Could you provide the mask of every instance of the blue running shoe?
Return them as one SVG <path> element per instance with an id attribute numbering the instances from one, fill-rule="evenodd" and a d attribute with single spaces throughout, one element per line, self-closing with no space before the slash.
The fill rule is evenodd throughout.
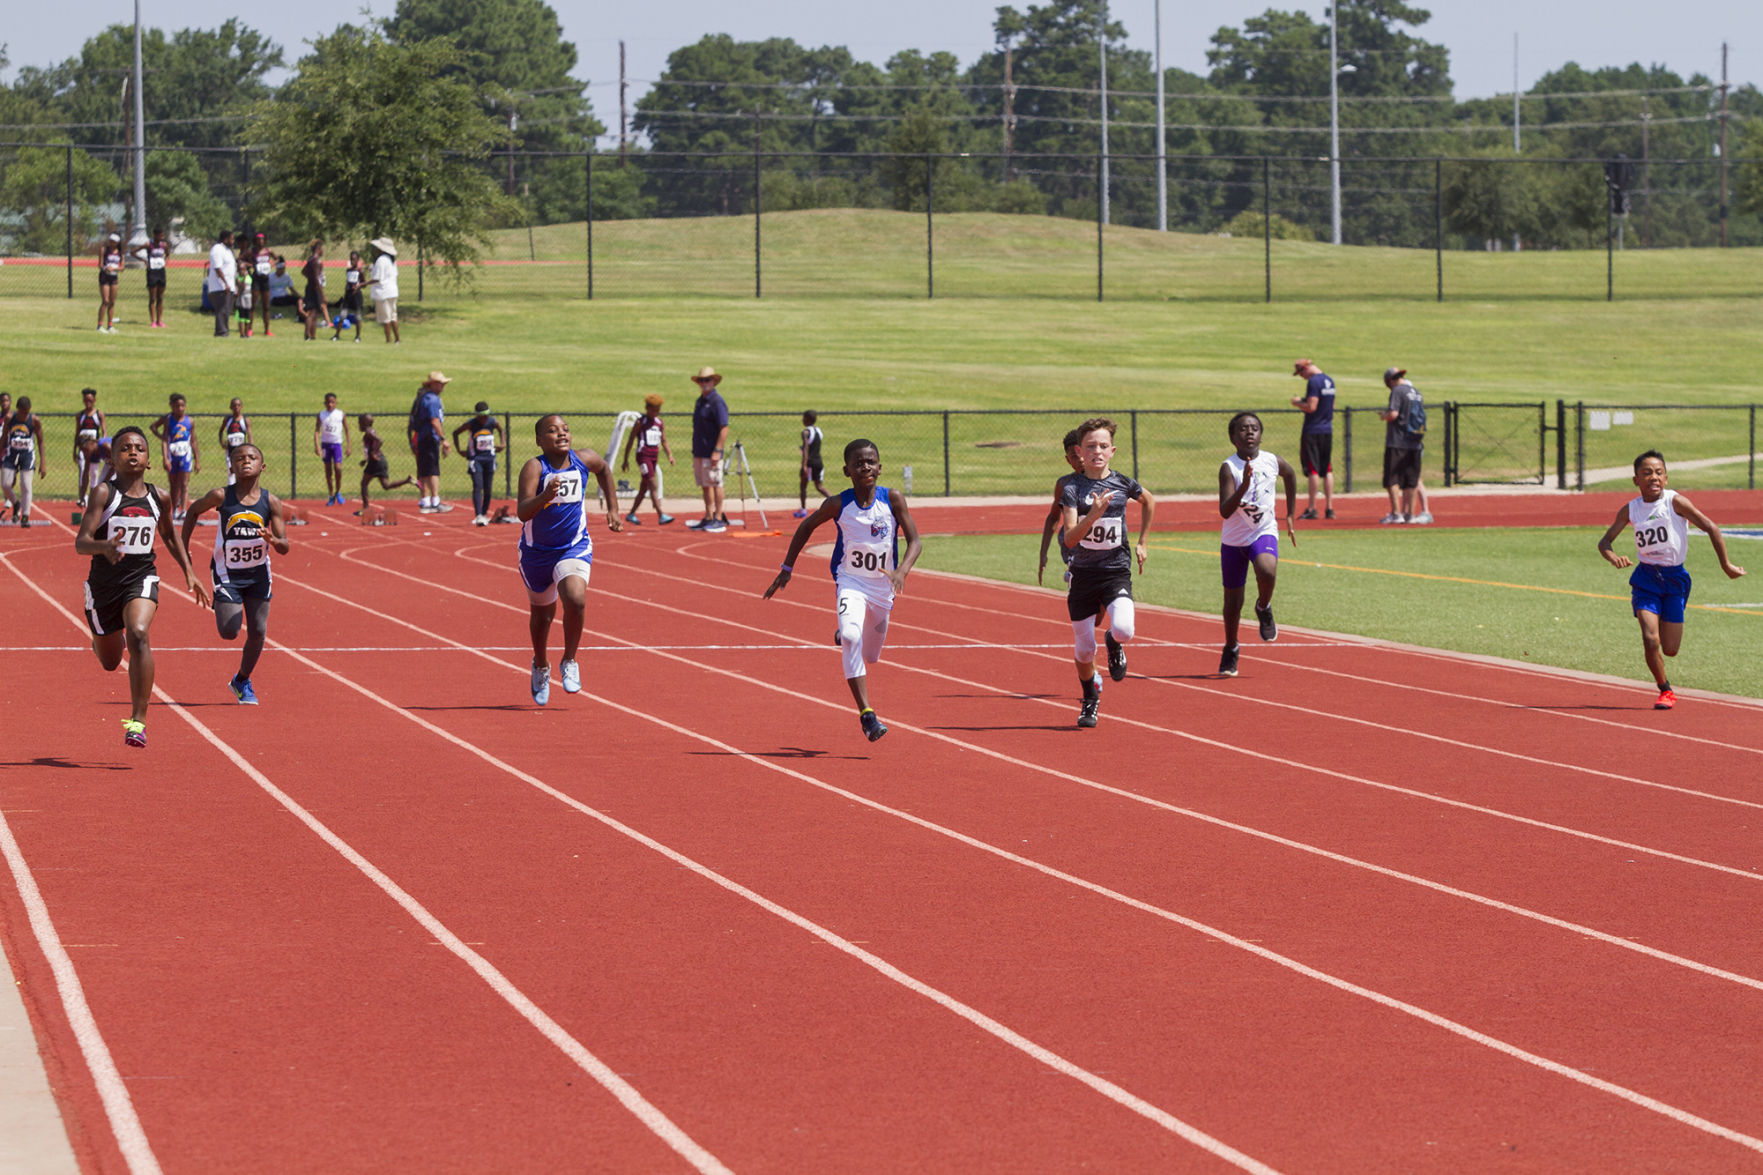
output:
<path id="1" fill-rule="evenodd" d="M 255 705 L 260 704 L 249 679 L 241 679 L 235 676 L 229 683 L 229 687 L 236 700 L 243 705 Z"/>
<path id="2" fill-rule="evenodd" d="M 531 690 L 533 701 L 541 707 L 548 703 L 550 689 L 549 668 L 548 664 L 541 666 L 533 666 L 531 672 Z"/>
<path id="3" fill-rule="evenodd" d="M 869 742 L 876 742 L 887 733 L 887 728 L 881 721 L 873 709 L 866 709 L 860 713 L 860 725 Z"/>

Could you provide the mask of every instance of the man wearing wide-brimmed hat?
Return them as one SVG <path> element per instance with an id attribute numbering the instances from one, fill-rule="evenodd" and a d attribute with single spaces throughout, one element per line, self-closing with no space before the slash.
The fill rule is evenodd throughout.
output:
<path id="1" fill-rule="evenodd" d="M 387 343 L 401 343 L 397 313 L 398 287 L 397 276 L 396 247 L 391 238 L 382 236 L 372 240 L 369 244 L 375 255 L 369 272 L 376 321 L 382 325 Z"/>
<path id="2" fill-rule="evenodd" d="M 440 477 L 441 457 L 451 451 L 442 427 L 445 418 L 441 392 L 452 380 L 438 370 L 431 371 L 421 386 L 411 411 L 407 426 L 410 443 L 415 457 L 420 497 L 419 508 L 422 513 L 445 513 L 453 509 L 440 499 Z"/>
<path id="3" fill-rule="evenodd" d="M 713 532 L 726 530 L 727 522 L 723 512 L 723 459 L 729 421 L 728 405 L 716 389 L 723 377 L 712 367 L 704 366 L 692 379 L 700 389 L 700 396 L 694 404 L 692 450 L 695 482 L 702 489 L 705 511 L 703 519 L 687 523 L 688 528 Z"/>

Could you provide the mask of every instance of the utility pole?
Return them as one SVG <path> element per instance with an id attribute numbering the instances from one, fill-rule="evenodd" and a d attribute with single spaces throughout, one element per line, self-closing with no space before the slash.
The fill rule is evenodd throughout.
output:
<path id="1" fill-rule="evenodd" d="M 1728 108 L 1727 104 L 1729 87 L 1727 70 L 1728 46 L 1724 41 L 1722 47 L 1722 56 L 1719 117 L 1720 121 L 1719 148 L 1720 160 L 1720 247 L 1728 246 L 1728 153 L 1727 144 Z"/>
<path id="2" fill-rule="evenodd" d="M 1157 150 L 1157 227 L 1160 232 L 1167 232 L 1167 189 L 1165 99 L 1165 82 L 1161 51 L 1160 0 L 1154 0 L 1154 27 L 1157 113 L 1156 118 Z"/>
<path id="3" fill-rule="evenodd" d="M 1107 3 L 1103 0 L 1100 9 L 1100 22 L 1098 31 L 1100 131 L 1100 166 L 1098 184 L 1100 224 L 1110 224 L 1109 190 L 1110 186 L 1106 39 Z"/>
<path id="4" fill-rule="evenodd" d="M 509 130 L 511 136 L 506 156 L 506 194 L 512 197 L 515 193 L 514 142 L 513 138 L 517 125 L 517 112 L 511 107 L 508 120 Z"/>
<path id="5" fill-rule="evenodd" d="M 1013 163 L 1012 159 L 1015 124 L 1014 101 L 1015 93 L 1012 70 L 1013 58 L 1013 47 L 1008 45 L 1005 50 L 1004 73 L 1004 178 L 1007 183 L 1013 180 Z"/>
<path id="6" fill-rule="evenodd" d="M 1338 25 L 1337 12 L 1339 0 L 1330 0 L 1330 176 L 1331 198 L 1331 241 L 1336 246 L 1342 244 L 1341 187 L 1340 176 L 1338 67 Z"/>
<path id="7" fill-rule="evenodd" d="M 1642 181 L 1644 206 L 1643 211 L 1643 230 L 1642 245 L 1644 249 L 1650 247 L 1651 200 L 1650 195 L 1650 110 L 1648 97 L 1643 95 L 1641 99 L 1642 109 L 1641 117 L 1643 158 Z"/>
<path id="8" fill-rule="evenodd" d="M 1514 147 L 1515 155 L 1521 155 L 1521 128 L 1519 65 L 1519 34 L 1514 32 L 1513 115 Z M 1513 238 L 1513 252 L 1521 251 L 1522 246 L 1521 234 L 1515 230 Z"/>
<path id="9" fill-rule="evenodd" d="M 134 104 L 133 135 L 134 207 L 135 215 L 130 235 L 130 248 L 148 241 L 146 230 L 144 116 L 142 41 L 140 2 L 136 0 L 133 55 L 133 90 Z"/>
<path id="10" fill-rule="evenodd" d="M 628 122 L 627 94 L 628 88 L 626 65 L 625 42 L 621 39 L 619 43 L 619 96 L 620 109 L 619 122 L 619 167 L 625 167 L 627 162 Z"/>

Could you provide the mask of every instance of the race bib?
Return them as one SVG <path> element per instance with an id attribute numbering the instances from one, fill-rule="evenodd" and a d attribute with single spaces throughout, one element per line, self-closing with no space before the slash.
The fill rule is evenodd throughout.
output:
<path id="1" fill-rule="evenodd" d="M 76 439 L 82 443 L 90 441 L 96 441 L 99 435 L 97 429 L 82 429 L 77 432 Z"/>
<path id="2" fill-rule="evenodd" d="M 113 518 L 109 524 L 109 534 L 113 544 L 122 555 L 139 555 L 151 553 L 156 524 L 151 518 Z"/>
<path id="3" fill-rule="evenodd" d="M 10 449 L 16 453 L 29 453 L 34 451 L 35 444 L 33 435 L 29 433 L 14 433 L 10 439 Z"/>
<path id="4" fill-rule="evenodd" d="M 259 536 L 240 541 L 228 540 L 225 551 L 225 563 L 227 567 L 235 569 L 249 569 L 264 564 L 268 557 L 267 545 Z"/>
<path id="5" fill-rule="evenodd" d="M 176 440 L 168 442 L 168 451 L 171 457 L 186 458 L 191 456 L 193 450 L 192 443 L 187 440 Z"/>
<path id="6" fill-rule="evenodd" d="M 348 269 L 346 272 L 346 282 L 352 285 L 356 285 L 360 284 L 361 276 L 359 269 Z"/>
<path id="7" fill-rule="evenodd" d="M 473 441 L 475 450 L 479 453 L 489 454 L 494 452 L 494 433 L 483 433 L 475 436 Z"/>
<path id="8" fill-rule="evenodd" d="M 257 259 L 255 263 L 255 272 L 263 276 L 268 277 L 272 272 L 272 262 L 269 257 L 265 256 Z"/>
<path id="9" fill-rule="evenodd" d="M 1663 553 L 1671 553 L 1673 548 L 1673 537 L 1670 525 L 1664 521 L 1657 523 L 1645 523 L 1635 529 L 1637 554 L 1643 555 L 1656 551 Z"/>
<path id="10" fill-rule="evenodd" d="M 147 263 L 149 270 L 159 271 L 165 269 L 165 258 L 157 256 L 150 256 Z"/>
<path id="11" fill-rule="evenodd" d="M 584 501 L 584 485 L 581 477 L 575 470 L 551 475 L 546 481 L 556 484 L 556 493 L 552 504 L 577 503 Z"/>
<path id="12" fill-rule="evenodd" d="M 1123 517 L 1103 517 L 1095 522 L 1084 534 L 1079 544 L 1086 549 L 1102 551 L 1117 549 L 1123 545 Z"/>
<path id="13" fill-rule="evenodd" d="M 642 446 L 648 448 L 659 448 L 663 435 L 663 430 L 659 427 L 653 427 L 643 431 Z"/>
<path id="14" fill-rule="evenodd" d="M 877 579 L 886 578 L 890 570 L 890 548 L 886 546 L 870 546 L 851 547 L 847 552 L 843 568 L 845 572 L 862 578 Z"/>

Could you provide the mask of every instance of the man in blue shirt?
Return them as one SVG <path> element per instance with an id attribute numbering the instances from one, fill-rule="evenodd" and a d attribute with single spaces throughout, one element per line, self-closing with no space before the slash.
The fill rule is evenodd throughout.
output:
<path id="1" fill-rule="evenodd" d="M 420 498 L 419 508 L 422 513 L 449 513 L 453 508 L 441 501 L 439 484 L 441 457 L 451 451 L 442 429 L 444 414 L 441 391 L 452 380 L 439 371 L 431 371 L 420 389 L 412 408 L 408 423 L 408 436 L 415 456 Z"/>
<path id="2" fill-rule="evenodd" d="M 1309 501 L 1307 509 L 1297 517 L 1301 520 L 1314 520 L 1318 518 L 1316 503 L 1319 480 L 1323 488 L 1325 517 L 1330 520 L 1336 516 L 1332 506 L 1333 481 L 1331 461 L 1332 453 L 1332 422 L 1335 400 L 1335 383 L 1308 358 L 1295 361 L 1293 375 L 1306 378 L 1306 387 L 1302 396 L 1291 399 L 1291 403 L 1305 414 L 1300 437 L 1301 467 L 1308 480 Z"/>
<path id="3" fill-rule="evenodd" d="M 727 521 L 723 511 L 723 462 L 729 419 L 728 405 L 716 389 L 722 378 L 712 367 L 704 366 L 692 379 L 700 387 L 700 395 L 693 408 L 693 428 L 692 451 L 695 482 L 702 490 L 705 509 L 704 518 L 686 524 L 689 529 L 719 532 L 727 529 Z"/>

